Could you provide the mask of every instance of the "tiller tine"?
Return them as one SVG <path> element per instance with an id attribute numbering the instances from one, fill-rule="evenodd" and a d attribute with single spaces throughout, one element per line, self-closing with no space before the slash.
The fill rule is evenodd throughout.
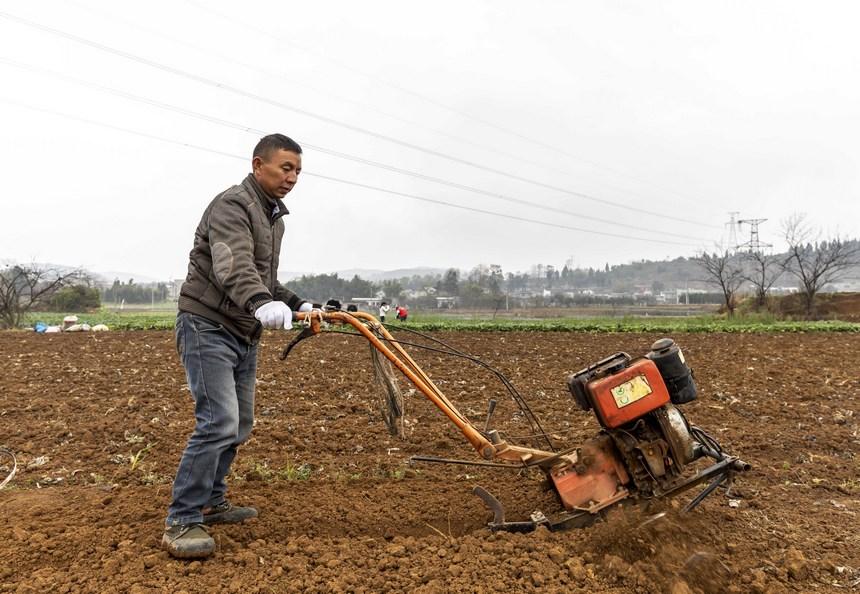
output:
<path id="1" fill-rule="evenodd" d="M 487 524 L 491 531 L 497 531 L 501 530 L 510 532 L 525 533 L 534 531 L 538 526 L 543 525 L 550 527 L 549 521 L 542 512 L 538 511 L 533 512 L 529 521 L 505 522 L 505 511 L 501 502 L 481 486 L 474 486 L 473 491 L 494 514 L 493 521 Z"/>

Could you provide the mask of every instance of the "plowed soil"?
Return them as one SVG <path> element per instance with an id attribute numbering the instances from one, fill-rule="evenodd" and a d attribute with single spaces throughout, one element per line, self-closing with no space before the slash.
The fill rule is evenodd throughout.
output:
<path id="1" fill-rule="evenodd" d="M 689 419 L 719 439 L 725 449 L 754 465 L 729 491 L 719 490 L 690 514 L 678 511 L 691 494 L 665 505 L 666 516 L 654 520 L 636 507 L 621 508 L 589 528 L 557 533 L 493 534 L 485 526 L 492 516 L 470 490 L 483 484 L 507 505 L 509 519 L 524 519 L 537 508 L 550 515 L 560 509 L 539 473 L 423 463 L 408 465 L 409 456 L 419 454 L 478 461 L 478 457 L 457 430 L 423 396 L 404 387 L 406 412 L 403 438 L 390 436 L 383 423 L 367 345 L 352 336 L 324 335 L 302 343 L 284 364 L 276 358 L 286 334 L 267 334 L 261 350 L 254 433 L 237 458 L 230 481 L 233 502 L 257 506 L 261 516 L 243 525 L 214 527 L 217 554 L 201 563 L 174 560 L 158 548 L 174 471 L 193 424 L 192 404 L 170 332 L 42 335 L 0 332 L 0 444 L 16 452 L 20 471 L 0 495 L 0 592 L 629 592 L 644 593 L 851 592 L 860 588 L 860 414 L 860 334 L 696 334 L 675 336 L 696 373 L 700 399 L 682 407 Z M 496 366 L 511 379 L 561 445 L 574 445 L 599 430 L 592 415 L 576 409 L 565 388 L 566 375 L 616 351 L 643 354 L 658 335 L 559 333 L 435 333 L 441 339 Z M 492 424 L 510 436 L 527 436 L 529 428 L 494 376 L 468 362 L 417 351 L 414 356 L 460 409 L 482 427 L 489 397 L 501 402 Z M 8 460 L 0 458 L 0 480 L 8 473 Z"/>

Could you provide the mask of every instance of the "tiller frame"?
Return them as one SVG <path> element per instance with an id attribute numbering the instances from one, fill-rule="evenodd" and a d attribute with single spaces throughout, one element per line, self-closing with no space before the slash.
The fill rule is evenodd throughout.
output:
<path id="1" fill-rule="evenodd" d="M 347 325 L 352 327 L 395 367 L 456 426 L 484 461 L 474 462 L 413 455 L 412 461 L 471 465 L 518 469 L 538 467 L 546 474 L 565 508 L 564 512 L 549 517 L 536 510 L 527 521 L 507 521 L 502 503 L 481 486 L 474 487 L 473 491 L 493 513 L 493 519 L 488 525 L 490 529 L 525 532 L 544 526 L 552 530 L 585 526 L 602 516 L 606 509 L 630 497 L 632 492 L 623 485 L 631 485 L 631 477 L 623 464 L 611 437 L 605 431 L 581 446 L 559 451 L 552 451 L 508 443 L 497 430 L 489 429 L 489 423 L 497 401 L 491 399 L 485 427 L 482 431 L 463 415 L 404 348 L 403 344 L 424 348 L 428 347 L 397 340 L 378 319 L 368 313 L 326 309 L 315 309 L 309 312 L 293 312 L 293 320 L 304 328 L 283 350 L 280 357 L 283 361 L 298 343 L 322 332 L 325 325 Z M 694 443 L 698 453 L 713 460 L 713 464 L 653 495 L 658 499 L 673 497 L 707 481 L 708 485 L 683 509 L 688 512 L 719 487 L 730 486 L 735 473 L 749 470 L 751 466 L 737 457 L 725 454 L 713 438 L 697 428 L 697 435 L 703 434 L 705 438 Z M 481 361 L 445 345 L 449 350 L 439 352 L 466 357 L 486 367 L 498 375 L 509 389 L 516 393 L 508 380 Z M 555 448 L 549 436 L 541 428 L 538 437 L 543 437 L 550 448 Z M 531 411 L 524 410 L 531 421 L 540 427 Z M 590 500 L 582 505 L 583 494 Z M 426 338 L 445 344 L 422 334 Z"/>

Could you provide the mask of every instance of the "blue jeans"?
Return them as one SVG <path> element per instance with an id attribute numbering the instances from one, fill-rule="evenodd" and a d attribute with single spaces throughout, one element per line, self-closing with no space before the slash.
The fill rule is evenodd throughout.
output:
<path id="1" fill-rule="evenodd" d="M 254 392 L 257 361 L 257 346 L 244 343 L 220 325 L 200 316 L 180 311 L 175 325 L 176 343 L 195 405 L 196 425 L 182 455 L 174 483 L 166 524 L 170 526 L 199 522 L 203 520 L 202 508 L 217 505 L 225 501 L 226 485 L 225 480 L 238 446 L 248 440 L 253 424 Z"/>

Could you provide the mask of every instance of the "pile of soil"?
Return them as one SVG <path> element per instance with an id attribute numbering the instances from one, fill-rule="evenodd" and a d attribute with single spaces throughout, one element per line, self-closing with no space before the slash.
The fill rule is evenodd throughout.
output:
<path id="1" fill-rule="evenodd" d="M 665 515 L 655 519 L 634 507 L 619 508 L 591 527 L 559 533 L 507 534 L 486 530 L 491 515 L 470 490 L 482 484 L 507 505 L 509 519 L 523 519 L 536 509 L 551 514 L 560 508 L 540 474 L 474 467 L 407 463 L 416 454 L 479 460 L 466 441 L 434 406 L 405 384 L 404 438 L 392 437 L 383 424 L 367 344 L 345 335 L 324 335 L 302 343 L 284 364 L 276 357 L 289 335 L 266 334 L 261 351 L 254 434 L 237 457 L 230 480 L 232 501 L 257 506 L 261 516 L 243 525 L 215 527 L 217 553 L 207 561 L 176 561 L 158 548 L 174 471 L 193 424 L 192 404 L 170 332 L 46 335 L 0 332 L 0 443 L 18 454 L 19 472 L 0 497 L 0 592 L 479 592 L 712 593 L 847 592 L 860 586 L 860 478 L 860 378 L 860 334 L 692 334 L 675 336 L 695 370 L 701 397 L 682 408 L 690 420 L 716 436 L 726 449 L 754 465 L 728 492 L 718 491 L 690 514 L 678 510 L 692 495 L 665 504 Z M 489 362 L 510 377 L 560 446 L 573 446 L 599 430 L 594 416 L 577 409 L 565 388 L 566 375 L 618 350 L 641 355 L 659 335 L 647 334 L 530 333 L 438 333 L 433 335 Z M 492 424 L 509 436 L 528 437 L 530 429 L 494 376 L 468 362 L 416 351 L 416 359 L 463 412 L 482 427 L 489 397 L 500 401 Z"/>

